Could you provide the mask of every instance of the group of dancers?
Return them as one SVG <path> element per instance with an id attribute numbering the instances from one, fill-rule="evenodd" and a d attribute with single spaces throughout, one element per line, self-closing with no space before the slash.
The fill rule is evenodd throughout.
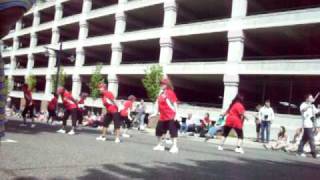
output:
<path id="1" fill-rule="evenodd" d="M 169 79 L 165 78 L 160 81 L 160 91 L 156 100 L 154 113 L 148 117 L 151 118 L 160 115 L 156 127 L 155 134 L 158 140 L 157 145 L 152 149 L 156 151 L 164 151 L 167 132 L 169 132 L 172 141 L 172 145 L 169 152 L 174 153 L 178 153 L 179 151 L 177 141 L 179 127 L 178 106 L 178 100 L 171 83 Z M 103 126 L 101 135 L 95 139 L 99 141 L 105 141 L 109 126 L 113 121 L 114 127 L 115 143 L 120 143 L 121 127 L 125 130 L 130 127 L 132 117 L 130 116 L 133 105 L 136 100 L 135 95 L 130 95 L 121 108 L 117 104 L 114 96 L 112 92 L 108 91 L 107 84 L 103 83 L 99 83 L 98 87 L 103 105 L 106 110 L 106 113 L 103 118 Z M 70 92 L 63 87 L 58 87 L 56 93 L 48 105 L 49 119 L 57 117 L 55 113 L 57 106 L 59 97 L 61 97 L 65 111 L 62 120 L 62 128 L 56 132 L 63 133 L 67 133 L 73 136 L 76 132 L 77 123 L 81 124 L 83 119 L 84 109 L 84 103 L 89 94 L 83 93 L 80 96 L 80 101 L 73 98 Z M 244 122 L 247 118 L 245 113 L 244 98 L 241 94 L 237 94 L 229 106 L 229 108 L 220 116 L 224 116 L 226 120 L 223 129 L 223 136 L 217 150 L 224 151 L 224 144 L 232 128 L 237 133 L 238 140 L 235 152 L 244 154 L 243 145 L 244 134 L 243 129 Z M 320 111 L 313 105 L 314 100 L 312 95 L 308 95 L 302 104 L 300 110 L 302 114 L 303 120 L 304 133 L 300 144 L 298 152 L 301 156 L 306 156 L 302 153 L 302 149 L 306 142 L 310 143 L 312 156 L 317 157 L 318 156 L 315 149 L 312 131 L 314 115 Z M 23 118 L 23 125 L 26 125 L 26 115 L 29 111 L 33 122 L 33 104 L 31 91 L 26 84 L 23 89 L 26 105 L 22 114 Z M 67 121 L 70 117 L 72 121 L 72 128 L 67 132 Z M 35 127 L 33 123 L 30 127 Z"/>

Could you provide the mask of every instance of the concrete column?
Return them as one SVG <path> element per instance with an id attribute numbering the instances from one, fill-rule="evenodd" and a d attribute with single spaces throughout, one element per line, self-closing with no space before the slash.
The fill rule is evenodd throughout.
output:
<path id="1" fill-rule="evenodd" d="M 244 51 L 244 35 L 242 30 L 237 30 L 233 31 L 229 31 L 228 34 L 228 42 L 229 40 L 228 49 L 228 56 L 227 61 L 230 62 L 239 62 L 242 60 Z"/>
<path id="2" fill-rule="evenodd" d="M 166 28 L 170 28 L 174 26 L 175 26 L 177 17 L 177 7 L 176 0 L 166 0 L 164 3 L 164 16 L 163 27 Z"/>
<path id="3" fill-rule="evenodd" d="M 74 98 L 78 98 L 81 92 L 81 79 L 79 74 L 73 74 L 72 79 L 72 95 Z"/>
<path id="4" fill-rule="evenodd" d="M 52 87 L 52 78 L 51 74 L 47 74 L 46 77 L 45 91 L 45 95 L 46 99 L 49 99 L 51 93 L 53 92 Z"/>
<path id="5" fill-rule="evenodd" d="M 31 33 L 30 48 L 33 48 L 37 46 L 38 38 L 37 39 L 37 35 L 34 31 L 33 33 Z"/>
<path id="6" fill-rule="evenodd" d="M 51 52 L 49 56 L 48 66 L 46 76 L 45 94 L 45 95 L 47 98 L 51 97 L 51 92 L 53 92 L 52 85 L 53 82 L 52 77 L 53 74 L 56 73 L 55 69 L 56 61 L 56 57 L 55 53 Z"/>
<path id="7" fill-rule="evenodd" d="M 13 48 L 12 46 L 13 49 L 12 50 L 14 51 L 18 49 L 19 47 L 19 39 L 16 35 L 13 39 Z"/>
<path id="8" fill-rule="evenodd" d="M 112 48 L 111 62 L 111 66 L 117 66 L 121 64 L 122 60 L 122 53 L 123 49 L 121 44 L 120 42 L 116 42 L 114 43 L 113 43 L 111 48 Z"/>
<path id="9" fill-rule="evenodd" d="M 22 20 L 20 19 L 21 20 L 17 21 L 15 28 L 15 30 L 16 32 L 22 29 Z"/>
<path id="10" fill-rule="evenodd" d="M 118 82 L 118 78 L 116 74 L 108 74 L 108 90 L 112 92 L 116 99 L 118 95 L 118 89 L 119 85 Z"/>
<path id="11" fill-rule="evenodd" d="M 124 12 L 117 12 L 115 18 L 116 19 L 115 26 L 115 34 L 123 34 L 121 33 L 125 32 L 126 26 L 126 16 Z"/>
<path id="12" fill-rule="evenodd" d="M 75 66 L 78 67 L 82 67 L 84 63 L 85 59 L 84 48 L 82 47 L 80 47 L 76 49 L 76 57 Z"/>
<path id="13" fill-rule="evenodd" d="M 224 94 L 223 105 L 223 109 L 224 111 L 227 110 L 231 102 L 237 94 L 238 93 L 239 79 L 239 75 L 229 75 L 225 74 L 223 79 L 224 83 Z"/>
<path id="14" fill-rule="evenodd" d="M 38 27 L 38 26 L 40 23 L 40 15 L 39 11 L 35 11 L 33 14 L 34 17 L 32 26 L 34 27 Z"/>
<path id="15" fill-rule="evenodd" d="M 248 3 L 248 0 L 233 0 L 232 3 L 232 13 L 231 17 L 233 18 L 237 18 L 246 16 Z"/>
<path id="16" fill-rule="evenodd" d="M 119 2 L 119 4 L 123 4 L 128 2 L 128 0 L 118 0 Z"/>
<path id="17" fill-rule="evenodd" d="M 54 20 L 56 21 L 61 19 L 63 15 L 63 5 L 60 3 L 62 2 L 56 1 L 55 10 L 55 15 Z"/>
<path id="18" fill-rule="evenodd" d="M 58 27 L 53 27 L 52 29 L 52 33 L 51 44 L 57 44 L 59 42 L 60 36 L 60 32 Z"/>
<path id="19" fill-rule="evenodd" d="M 81 20 L 79 25 L 80 27 L 78 40 L 79 40 L 81 41 L 86 39 L 88 35 L 88 22 L 84 20 L 82 22 Z"/>
<path id="20" fill-rule="evenodd" d="M 32 54 L 28 54 L 27 70 L 26 76 L 29 76 L 34 66 L 34 55 Z"/>
<path id="21" fill-rule="evenodd" d="M 159 61 L 160 65 L 166 65 L 171 63 L 172 62 L 173 54 L 173 42 L 171 37 L 161 37 L 160 42 L 160 56 Z"/>
<path id="22" fill-rule="evenodd" d="M 92 5 L 92 0 L 84 0 L 83 2 L 82 13 L 86 14 L 86 13 L 90 12 Z"/>

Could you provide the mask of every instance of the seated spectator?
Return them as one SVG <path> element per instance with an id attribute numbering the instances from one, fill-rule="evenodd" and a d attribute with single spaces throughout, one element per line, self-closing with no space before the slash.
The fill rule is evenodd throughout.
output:
<path id="1" fill-rule="evenodd" d="M 186 122 L 188 129 L 187 131 L 190 132 L 195 133 L 199 133 L 199 130 L 201 125 L 200 118 L 197 117 L 192 115 L 193 114 L 188 114 L 188 118 L 187 118 Z"/>
<path id="2" fill-rule="evenodd" d="M 205 141 L 210 140 L 208 139 L 214 138 L 214 136 L 218 133 L 216 132 L 223 131 L 223 128 L 225 124 L 225 116 L 220 115 L 217 122 L 209 128 L 207 135 L 206 133 L 206 137 Z"/>
<path id="3" fill-rule="evenodd" d="M 200 137 L 205 137 L 206 133 L 208 132 L 209 128 L 211 125 L 213 121 L 209 119 L 211 118 L 210 117 L 209 113 L 206 113 L 204 118 L 201 120 L 200 121 L 201 124 L 200 125 L 199 129 Z"/>
<path id="4" fill-rule="evenodd" d="M 187 122 L 186 124 L 187 118 L 186 117 L 182 117 L 181 119 L 180 132 L 183 136 L 184 135 L 187 133 L 188 129 Z"/>
<path id="5" fill-rule="evenodd" d="M 278 138 L 276 142 L 268 144 L 264 144 L 264 147 L 267 149 L 277 150 L 281 149 L 285 150 L 285 149 L 288 145 L 288 139 L 285 127 L 281 125 L 280 130 L 278 134 Z"/>

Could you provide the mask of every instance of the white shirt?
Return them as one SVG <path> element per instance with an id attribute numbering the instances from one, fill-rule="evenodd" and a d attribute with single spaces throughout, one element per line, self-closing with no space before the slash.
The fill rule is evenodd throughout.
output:
<path id="1" fill-rule="evenodd" d="M 311 119 L 313 116 L 315 119 L 315 114 L 319 112 L 319 110 L 312 104 L 306 103 L 308 102 L 303 102 L 300 106 L 300 111 L 302 116 L 303 124 L 302 123 L 303 128 L 313 128 L 313 124 L 314 124 L 312 120 Z M 304 112 L 301 111 L 304 109 L 307 108 Z"/>
<path id="2" fill-rule="evenodd" d="M 274 112 L 272 108 L 270 107 L 264 106 L 260 108 L 259 113 L 259 120 L 262 121 L 273 121 L 275 117 L 274 116 Z"/>

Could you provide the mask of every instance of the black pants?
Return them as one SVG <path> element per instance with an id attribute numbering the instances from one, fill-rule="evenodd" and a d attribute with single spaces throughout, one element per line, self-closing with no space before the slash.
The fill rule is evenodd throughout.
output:
<path id="1" fill-rule="evenodd" d="M 77 112 L 78 110 L 78 124 L 81 124 L 82 126 L 83 121 L 84 111 L 83 110 L 79 110 L 78 108 Z"/>
<path id="2" fill-rule="evenodd" d="M 298 153 L 303 153 L 303 149 L 305 144 L 308 142 L 309 142 L 311 151 L 311 154 L 314 155 L 316 154 L 315 147 L 314 139 L 314 135 L 313 128 L 304 128 L 304 130 L 303 135 L 298 148 Z"/>
<path id="3" fill-rule="evenodd" d="M 237 135 L 238 139 L 242 139 L 244 138 L 243 131 L 242 129 L 234 128 L 228 126 L 224 126 L 223 131 L 223 136 L 226 138 L 229 134 L 232 128 L 233 129 L 234 129 Z"/>
<path id="4" fill-rule="evenodd" d="M 50 118 L 51 118 L 53 123 L 54 119 L 55 117 L 56 119 L 56 114 L 55 110 L 50 110 L 48 107 L 47 111 L 48 109 L 48 119 L 47 117 L 49 123 Z"/>
<path id="5" fill-rule="evenodd" d="M 107 113 L 104 117 L 104 127 L 108 128 L 112 121 L 114 122 L 114 128 L 116 129 L 120 129 L 120 128 L 122 124 L 121 118 L 120 117 L 120 113 L 118 112 L 114 112 L 116 113 Z"/>
<path id="6" fill-rule="evenodd" d="M 72 122 L 72 126 L 75 127 L 76 127 L 77 117 L 77 110 L 76 108 L 71 110 L 67 110 L 64 112 L 64 116 L 62 120 L 63 120 L 63 126 L 66 126 L 67 125 L 67 121 L 69 117 L 70 116 L 71 116 Z"/>
<path id="7" fill-rule="evenodd" d="M 34 108 L 34 105 L 27 105 L 26 107 L 25 105 L 24 111 L 23 109 L 22 115 L 24 123 L 26 123 L 26 115 L 29 111 L 30 118 L 33 118 L 34 116 L 33 112 Z"/>
<path id="8" fill-rule="evenodd" d="M 178 130 L 177 125 L 175 120 L 170 120 L 166 121 L 158 121 L 156 129 L 156 135 L 157 137 L 161 137 L 163 135 L 167 133 L 167 131 L 169 131 L 171 138 L 176 138 L 178 135 Z"/>
<path id="9" fill-rule="evenodd" d="M 132 123 L 128 118 L 128 117 L 121 116 L 122 124 L 123 122 L 122 126 L 123 128 L 127 128 L 127 129 L 131 128 L 132 124 Z"/>

